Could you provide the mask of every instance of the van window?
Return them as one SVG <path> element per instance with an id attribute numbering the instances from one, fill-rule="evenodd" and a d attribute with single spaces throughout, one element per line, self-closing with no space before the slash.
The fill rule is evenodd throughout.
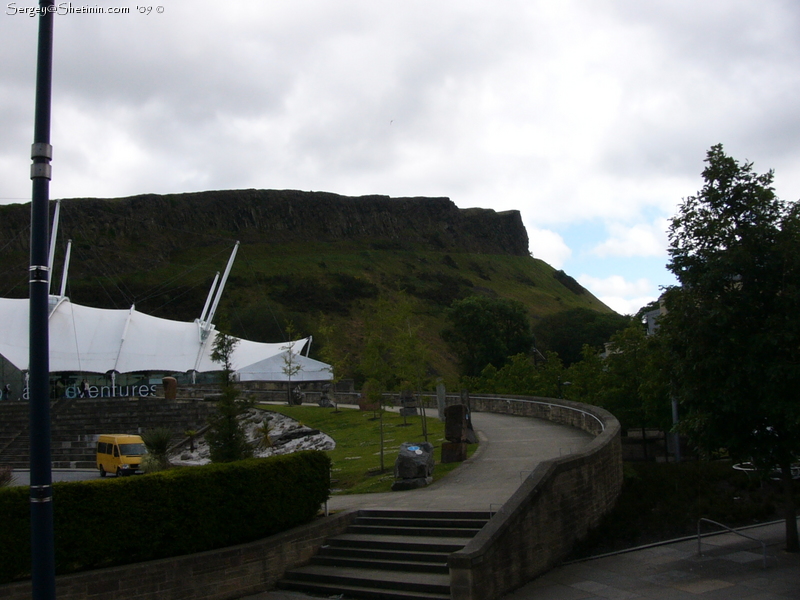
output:
<path id="1" fill-rule="evenodd" d="M 114 457 L 118 457 L 120 456 L 119 451 L 119 449 L 117 445 L 114 445 L 113 450 L 113 455 Z"/>
<path id="2" fill-rule="evenodd" d="M 129 443 L 127 444 L 120 444 L 120 450 L 123 455 L 128 456 L 141 456 L 147 452 L 144 444 L 140 443 Z"/>

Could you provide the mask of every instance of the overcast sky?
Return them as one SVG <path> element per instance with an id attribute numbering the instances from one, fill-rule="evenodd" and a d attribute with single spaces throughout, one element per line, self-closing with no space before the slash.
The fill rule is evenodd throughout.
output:
<path id="1" fill-rule="evenodd" d="M 718 142 L 736 159 L 754 161 L 757 173 L 774 169 L 777 195 L 790 201 L 800 198 L 800 8 L 797 0 L 452 0 L 339 0 L 247 1 L 163 0 L 146 14 L 124 0 L 85 4 L 74 1 L 71 8 L 105 9 L 105 14 L 56 14 L 55 24 L 52 138 L 54 153 L 51 197 L 116 197 L 137 194 L 247 188 L 318 190 L 350 195 L 449 196 L 458 206 L 521 210 L 533 255 L 572 275 L 615 310 L 631 314 L 675 280 L 666 270 L 666 224 L 683 198 L 700 190 L 705 151 Z M 37 20 L 26 15 L 36 1 L 3 2 L 0 34 L 0 204 L 29 201 Z M 71 5 L 55 1 L 62 13 Z"/>

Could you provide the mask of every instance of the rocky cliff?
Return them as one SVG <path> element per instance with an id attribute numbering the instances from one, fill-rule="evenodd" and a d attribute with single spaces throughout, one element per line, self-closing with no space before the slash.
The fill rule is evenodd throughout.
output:
<path id="1" fill-rule="evenodd" d="M 250 189 L 163 195 L 150 194 L 116 199 L 69 199 L 62 202 L 61 222 L 64 237 L 75 236 L 93 241 L 100 247 L 145 240 L 167 250 L 185 246 L 186 241 L 180 233 L 202 237 L 210 234 L 238 239 L 245 243 L 277 243 L 318 241 L 366 240 L 395 247 L 523 256 L 528 255 L 528 238 L 518 211 L 497 212 L 486 209 L 459 209 L 449 198 L 392 198 L 385 196 L 346 197 L 330 193 Z M 9 242 L 15 251 L 27 249 L 28 236 L 20 233 L 27 231 L 30 217 L 28 205 L 0 206 L 0 238 Z"/>

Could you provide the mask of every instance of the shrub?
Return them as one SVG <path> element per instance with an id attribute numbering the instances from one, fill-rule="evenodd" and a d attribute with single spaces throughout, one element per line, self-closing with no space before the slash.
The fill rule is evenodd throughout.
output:
<path id="1" fill-rule="evenodd" d="M 13 480 L 13 473 L 11 467 L 7 466 L 0 465 L 0 488 L 9 486 Z"/>
<path id="2" fill-rule="evenodd" d="M 141 467 L 145 472 L 153 472 L 167 469 L 170 465 L 169 460 L 167 455 L 172 437 L 172 432 L 167 428 L 161 427 L 144 432 L 141 436 L 148 453 L 142 458 Z"/>
<path id="3" fill-rule="evenodd" d="M 307 451 L 261 459 L 174 469 L 141 476 L 54 484 L 54 517 L 56 570 L 58 574 L 199 552 L 251 541 L 274 534 L 310 521 L 328 496 L 330 461 L 326 453 Z M 3 526 L 0 530 L 0 584 L 30 575 L 30 544 L 29 491 L 27 487 L 0 488 L 0 510 Z"/>

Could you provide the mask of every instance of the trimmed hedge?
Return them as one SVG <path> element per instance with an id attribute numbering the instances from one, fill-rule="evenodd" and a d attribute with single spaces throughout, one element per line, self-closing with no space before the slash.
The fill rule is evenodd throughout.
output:
<path id="1" fill-rule="evenodd" d="M 180 468 L 139 476 L 54 484 L 53 496 L 56 570 L 58 574 L 187 554 L 248 542 L 286 530 L 312 520 L 329 494 L 330 458 L 323 452 L 307 451 L 261 459 L 251 459 L 232 463 Z M 27 487 L 0 489 L 0 584 L 30 576 L 30 536 L 29 491 Z"/>

